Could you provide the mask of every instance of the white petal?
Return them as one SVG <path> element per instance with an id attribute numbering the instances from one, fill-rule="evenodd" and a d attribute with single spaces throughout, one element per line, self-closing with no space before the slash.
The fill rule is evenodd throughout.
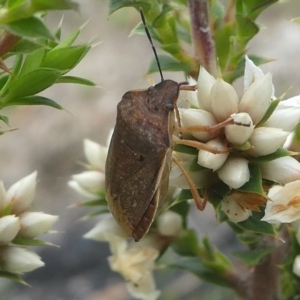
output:
<path id="1" fill-rule="evenodd" d="M 271 102 L 272 88 L 272 77 L 270 73 L 268 73 L 261 78 L 253 82 L 246 91 L 245 91 L 239 104 L 239 111 L 248 113 L 251 117 L 254 124 L 256 124 L 262 119 L 266 112 Z"/>
<path id="2" fill-rule="evenodd" d="M 294 260 L 293 267 L 293 273 L 298 276 L 300 277 L 300 255 L 297 255 Z"/>
<path id="3" fill-rule="evenodd" d="M 296 96 L 287 100 L 281 101 L 278 105 L 275 110 L 269 118 L 264 124 L 264 126 L 271 127 L 280 128 L 286 131 L 292 131 L 296 126 L 299 122 L 300 118 L 300 96 Z"/>
<path id="4" fill-rule="evenodd" d="M 267 194 L 270 199 L 267 203 L 265 210 L 265 214 L 262 220 L 271 223 L 290 223 L 300 218 L 300 180 L 288 183 L 281 189 L 277 190 L 277 192 L 272 191 L 272 192 Z"/>
<path id="5" fill-rule="evenodd" d="M 250 154 L 256 156 L 261 156 L 270 154 L 275 152 L 278 148 L 282 147 L 286 140 L 289 134 L 290 133 L 277 128 L 263 127 L 259 127 L 255 129 L 254 129 L 253 133 L 250 138 L 249 141 L 254 148 L 249 151 Z"/>
<path id="6" fill-rule="evenodd" d="M 94 194 L 90 192 L 85 189 L 83 189 L 81 185 L 76 181 L 72 180 L 71 179 L 68 183 L 68 186 L 72 188 L 74 190 L 79 194 L 84 197 L 88 199 L 93 200 L 97 199 L 99 196 L 100 195 Z"/>
<path id="7" fill-rule="evenodd" d="M 219 178 L 231 188 L 236 189 L 237 189 L 242 186 L 247 182 L 248 182 L 250 178 L 250 174 L 248 166 L 248 162 L 246 159 L 239 157 L 231 157 L 226 160 L 226 161 L 222 167 L 218 170 L 218 174 Z"/>
<path id="8" fill-rule="evenodd" d="M 216 154 L 209 152 L 205 150 L 199 150 L 198 157 L 198 164 L 204 167 L 214 170 L 214 171 L 218 169 L 223 165 L 227 158 L 229 154 L 229 152 Z M 206 143 L 206 145 L 214 147 L 218 149 L 218 150 L 222 150 L 226 148 L 224 144 L 218 139 L 216 139 L 210 141 Z"/>
<path id="9" fill-rule="evenodd" d="M 294 181 L 300 179 L 300 163 L 295 159 L 291 157 L 287 156 L 286 157 L 282 157 L 268 162 L 265 162 L 259 163 L 259 165 L 261 172 L 263 178 L 266 179 L 283 184 Z"/>
<path id="10" fill-rule="evenodd" d="M 25 212 L 19 216 L 21 224 L 21 228 L 19 233 L 18 236 L 29 238 L 34 238 L 40 235 L 48 232 L 57 220 L 58 216 L 47 214 L 40 212 Z"/>
<path id="11" fill-rule="evenodd" d="M 204 109 L 209 112 L 211 108 L 210 103 L 210 96 L 211 88 L 215 81 L 215 78 L 206 71 L 204 67 L 201 66 L 200 69 L 198 80 L 198 95 L 199 107 Z"/>
<path id="12" fill-rule="evenodd" d="M 245 57 L 245 62 L 244 81 L 244 90 L 246 90 L 254 81 L 263 77 L 264 75 L 263 71 L 258 67 L 254 64 L 252 60 L 248 58 L 247 54 Z"/>
<path id="13" fill-rule="evenodd" d="M 221 209 L 225 212 L 231 222 L 237 223 L 246 220 L 252 214 L 251 210 L 246 209 L 241 206 L 234 198 L 229 195 L 224 198 L 221 204 Z"/>
<path id="14" fill-rule="evenodd" d="M 234 88 L 229 84 L 220 78 L 218 78 L 213 85 L 211 89 L 210 97 L 211 101 L 211 110 L 215 118 L 219 123 L 227 119 L 234 113 L 238 113 L 238 104 L 239 100 L 236 92 Z"/>
<path id="15" fill-rule="evenodd" d="M 180 109 L 181 116 L 181 120 L 183 125 L 183 127 L 192 126 L 212 126 L 217 124 L 217 122 L 211 113 L 208 112 L 204 110 L 198 109 Z M 192 132 L 191 134 L 198 139 L 205 142 L 217 136 L 219 132 L 211 133 L 210 133 L 206 131 L 201 131 L 203 132 Z"/>
<path id="16" fill-rule="evenodd" d="M 6 215 L 8 216 L 1 217 L 0 220 L 0 245 L 4 245 L 7 244 L 13 240 L 16 236 L 19 231 L 20 227 L 20 223 L 19 218 L 13 215 Z"/>
<path id="17" fill-rule="evenodd" d="M 14 273 L 20 273 L 29 272 L 36 269 L 37 268 L 44 266 L 44 263 L 43 263 L 38 255 L 24 248 L 12 246 L 8 246 L 2 254 L 2 265 L 3 269 L 9 272 Z"/>
<path id="18" fill-rule="evenodd" d="M 72 178 L 75 181 L 85 190 L 90 193 L 95 194 L 105 188 L 105 177 L 104 173 L 96 171 L 86 171 L 79 174 L 73 175 Z"/>
<path id="19" fill-rule="evenodd" d="M 179 235 L 180 231 L 182 230 L 182 226 L 183 222 L 181 215 L 172 211 L 169 210 L 159 215 L 157 219 L 157 224 L 158 230 L 160 235 L 167 236 L 175 236 Z"/>
<path id="20" fill-rule="evenodd" d="M 197 90 L 195 91 L 190 91 L 180 90 L 179 96 L 177 102 L 177 106 L 183 108 L 188 108 L 190 107 L 195 108 L 199 108 L 198 95 Z M 189 77 L 188 80 L 188 84 L 191 85 L 197 85 L 197 83 L 193 78 Z"/>
<path id="21" fill-rule="evenodd" d="M 246 113 L 237 113 L 239 114 L 235 114 L 231 115 L 231 116 L 236 124 L 232 125 L 227 125 L 225 128 L 225 133 L 227 141 L 228 141 L 233 144 L 238 146 L 242 145 L 247 142 L 253 132 L 254 128 L 254 126 L 251 117 Z M 249 125 L 250 126 L 245 126 L 245 125 Z"/>
<path id="22" fill-rule="evenodd" d="M 36 179 L 37 173 L 36 171 L 31 174 L 23 178 L 11 186 L 7 192 L 5 198 L 5 206 L 8 205 L 12 205 L 12 213 L 17 214 L 21 213 L 28 209 L 30 207 L 34 197 L 36 188 Z"/>
<path id="23" fill-rule="evenodd" d="M 87 159 L 90 165 L 96 169 L 100 171 L 104 172 L 105 168 L 105 164 L 108 150 L 108 148 L 87 139 L 85 139 L 84 142 L 84 152 Z"/>

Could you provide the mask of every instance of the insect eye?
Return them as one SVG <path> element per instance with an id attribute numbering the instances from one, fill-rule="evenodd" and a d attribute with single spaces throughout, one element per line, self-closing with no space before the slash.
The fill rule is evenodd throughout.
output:
<path id="1" fill-rule="evenodd" d="M 148 89 L 149 92 L 153 92 L 155 88 L 153 87 L 155 86 L 149 86 Z"/>
<path id="2" fill-rule="evenodd" d="M 165 107 L 165 110 L 169 111 L 173 111 L 174 109 L 174 104 L 172 103 L 166 103 L 164 109 Z"/>

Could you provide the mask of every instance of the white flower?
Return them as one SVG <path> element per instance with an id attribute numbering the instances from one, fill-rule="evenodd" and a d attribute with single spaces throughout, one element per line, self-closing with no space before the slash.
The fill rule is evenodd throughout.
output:
<path id="1" fill-rule="evenodd" d="M 25 211 L 30 207 L 34 197 L 36 188 L 36 179 L 37 173 L 36 171 L 31 174 L 23 178 L 11 186 L 7 192 L 5 196 L 5 206 L 11 205 L 12 207 L 12 213 L 17 214 L 19 214 Z"/>
<path id="2" fill-rule="evenodd" d="M 264 124 L 264 126 L 278 128 L 282 129 L 286 131 L 292 131 L 296 126 L 299 122 L 300 118 L 300 95 L 299 95 L 289 99 L 281 101 L 278 105 L 275 110 L 272 114 Z"/>
<path id="3" fill-rule="evenodd" d="M 212 112 L 217 121 L 221 122 L 227 119 L 234 113 L 238 113 L 238 104 L 239 100 L 236 92 L 234 88 L 229 84 L 220 78 L 218 78 L 212 86 L 210 95 L 211 99 L 210 103 Z"/>
<path id="4" fill-rule="evenodd" d="M 19 236 L 27 238 L 34 238 L 42 234 L 47 233 L 56 221 L 57 221 L 58 217 L 53 215 L 47 214 L 40 212 L 24 212 L 26 213 L 22 213 L 19 217 L 21 225 L 21 227 L 20 231 L 17 236 Z"/>
<path id="5" fill-rule="evenodd" d="M 205 150 L 199 150 L 198 155 L 198 164 L 204 167 L 214 170 L 214 171 L 218 169 L 223 165 L 227 158 L 229 154 L 229 152 L 225 153 L 220 153 L 216 154 L 209 152 Z M 215 139 L 210 141 L 206 143 L 206 145 L 214 147 L 219 150 L 223 150 L 227 148 L 226 147 L 219 139 Z"/>
<path id="6" fill-rule="evenodd" d="M 208 73 L 204 67 L 200 66 L 200 68 L 198 80 L 198 91 L 197 89 L 198 95 L 199 107 L 204 109 L 209 112 L 210 112 L 211 108 L 210 99 L 210 95 L 211 89 L 215 81 L 214 77 Z"/>
<path id="7" fill-rule="evenodd" d="M 295 159 L 289 156 L 285 156 L 287 157 L 281 157 L 272 161 L 259 163 L 259 165 L 261 172 L 263 178 L 282 184 L 284 184 L 300 179 L 300 163 Z"/>
<path id="8" fill-rule="evenodd" d="M 77 174 L 72 176 L 73 181 L 77 182 L 80 187 L 85 191 L 88 193 L 97 195 L 97 193 L 105 188 L 105 174 L 97 171 L 86 171 L 79 174 Z"/>
<path id="9" fill-rule="evenodd" d="M 10 243 L 16 236 L 20 228 L 20 223 L 19 218 L 14 215 L 6 215 L 8 216 L 1 217 L 0 220 L 0 245 L 4 245 Z"/>
<path id="10" fill-rule="evenodd" d="M 241 100 L 239 104 L 239 111 L 248 113 L 251 117 L 254 124 L 256 124 L 262 119 L 266 112 L 269 106 L 271 101 L 272 91 L 272 77 L 270 73 L 268 73 L 262 77 L 256 80 L 250 85 L 244 93 Z"/>
<path id="11" fill-rule="evenodd" d="M 223 200 L 221 204 L 221 209 L 225 212 L 231 222 L 237 223 L 245 220 L 249 218 L 248 217 L 252 215 L 252 211 L 242 206 L 239 202 L 240 194 L 231 194 L 233 195 L 226 196 Z"/>
<path id="12" fill-rule="evenodd" d="M 235 123 L 235 124 L 231 125 L 227 125 L 225 128 L 225 133 L 227 141 L 235 145 L 239 146 L 245 144 L 253 133 L 254 127 L 251 117 L 246 113 L 239 113 L 235 114 L 230 115 Z M 243 126 L 245 125 L 250 125 L 248 126 Z"/>
<path id="13" fill-rule="evenodd" d="M 87 159 L 90 165 L 94 168 L 102 172 L 106 171 L 105 170 L 105 165 L 108 149 L 108 148 L 87 139 L 85 139 L 84 142 L 84 152 Z"/>
<path id="14" fill-rule="evenodd" d="M 251 61 L 247 55 L 245 57 L 245 62 L 244 81 L 244 90 L 247 90 L 248 88 L 254 81 L 259 79 L 263 77 L 264 75 L 262 70 L 254 64 L 252 60 Z"/>
<path id="15" fill-rule="evenodd" d="M 198 109 L 180 109 L 181 116 L 181 120 L 183 125 L 183 127 L 194 126 L 201 126 L 205 127 L 209 126 L 209 127 L 217 124 L 217 122 L 211 113 L 208 112 L 204 110 Z M 201 133 L 201 131 L 197 132 L 192 132 L 191 134 L 198 139 L 202 141 L 207 141 L 217 136 L 219 132 L 208 132 L 203 130 Z"/>
<path id="16" fill-rule="evenodd" d="M 237 189 L 245 184 L 245 183 L 249 181 L 250 177 L 250 172 L 248 166 L 248 161 L 245 159 L 241 157 L 229 157 L 224 164 L 218 171 L 218 175 L 220 179 L 230 187 L 234 189 Z"/>
<path id="17" fill-rule="evenodd" d="M 183 221 L 181 215 L 172 211 L 169 210 L 159 215 L 157 219 L 157 226 L 159 234 L 163 235 L 164 236 L 178 236 L 182 229 Z"/>
<path id="18" fill-rule="evenodd" d="M 1 249 L 0 257 L 1 263 L 2 268 L 8 272 L 20 274 L 20 273 L 29 272 L 38 268 L 44 266 L 44 262 L 42 262 L 39 256 L 35 253 L 21 247 L 13 246 L 8 246 Z"/>
<path id="19" fill-rule="evenodd" d="M 252 155 L 257 156 L 261 156 L 270 154 L 274 152 L 279 148 L 282 147 L 286 140 L 289 134 L 290 133 L 282 130 L 282 129 L 266 127 L 259 127 L 255 129 L 254 129 L 253 133 L 250 138 L 249 141 L 254 148 L 249 151 Z"/>
<path id="20" fill-rule="evenodd" d="M 293 273 L 298 276 L 300 277 L 300 255 L 297 255 L 294 260 L 293 267 Z"/>
<path id="21" fill-rule="evenodd" d="M 270 199 L 267 203 L 264 216 L 261 220 L 271 223 L 278 223 L 276 222 L 285 223 L 289 223 L 294 221 L 300 218 L 300 180 L 296 180 L 296 181 L 288 183 L 282 187 L 275 186 L 270 189 L 268 195 Z"/>
<path id="22" fill-rule="evenodd" d="M 133 296 L 137 296 L 141 299 L 156 299 L 159 295 L 159 291 L 156 290 L 152 273 L 154 266 L 154 262 L 159 255 L 159 251 L 153 248 L 149 247 L 138 247 L 127 248 L 124 252 L 117 255 L 110 256 L 108 259 L 111 269 L 115 271 L 120 273 L 128 282 L 128 290 Z"/>

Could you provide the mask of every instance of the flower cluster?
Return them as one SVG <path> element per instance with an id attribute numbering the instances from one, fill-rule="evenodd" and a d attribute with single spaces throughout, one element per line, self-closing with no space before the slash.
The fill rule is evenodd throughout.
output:
<path id="1" fill-rule="evenodd" d="M 28 250 L 24 247 L 16 246 L 16 244 L 30 245 L 32 240 L 42 234 L 47 233 L 56 221 L 58 217 L 40 212 L 29 212 L 28 210 L 31 206 L 35 194 L 36 186 L 36 181 L 37 171 L 25 177 L 14 184 L 6 191 L 2 181 L 0 181 L 0 269 L 11 273 L 18 274 L 31 271 L 44 265 L 39 256 L 33 252 Z"/>
<path id="2" fill-rule="evenodd" d="M 194 92 L 185 92 L 184 96 L 190 108 L 180 109 L 183 126 L 192 128 L 191 133 L 185 138 L 202 142 L 198 154 L 197 161 L 204 169 L 193 175 L 193 178 L 197 176 L 196 183 L 197 187 L 206 187 L 220 180 L 230 188 L 231 192 L 223 199 L 221 207 L 232 222 L 241 222 L 250 216 L 253 210 L 259 210 L 258 206 L 267 201 L 267 197 L 259 194 L 256 199 L 238 190 L 251 179 L 250 165 L 254 165 L 259 168 L 262 178 L 285 186 L 275 197 L 274 188 L 269 191 L 268 198 L 272 200 L 267 202 L 265 221 L 291 222 L 300 217 L 297 200 L 297 188 L 300 188 L 300 163 L 289 155 L 287 151 L 283 154 L 280 152 L 289 135 L 298 123 L 300 118 L 300 96 L 281 101 L 275 98 L 271 73 L 264 74 L 246 55 L 246 61 L 244 77 L 244 94 L 239 98 L 235 89 L 221 78 L 215 79 L 201 66 L 198 81 L 198 90 Z M 185 188 L 183 181 L 177 179 L 179 175 L 175 167 L 171 172 L 171 185 L 181 188 Z M 183 160 L 185 164 L 195 159 L 186 155 Z M 251 202 L 246 198 L 252 198 Z"/>

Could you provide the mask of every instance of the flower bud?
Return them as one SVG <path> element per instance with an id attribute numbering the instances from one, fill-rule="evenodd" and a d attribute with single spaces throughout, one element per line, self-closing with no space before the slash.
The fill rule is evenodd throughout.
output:
<path id="1" fill-rule="evenodd" d="M 35 253 L 28 250 L 24 248 L 13 246 L 8 246 L 0 251 L 4 251 L 0 254 L 1 264 L 2 268 L 8 272 L 20 274 L 20 273 L 29 272 L 38 268 L 44 266 L 44 262 L 42 262 L 39 256 Z"/>
<path id="2" fill-rule="evenodd" d="M 2 181 L 0 181 L 0 211 L 1 211 L 4 205 L 5 197 L 6 192 L 5 189 L 4 185 Z"/>
<path id="3" fill-rule="evenodd" d="M 97 171 L 86 171 L 79 174 L 73 175 L 72 178 L 75 181 L 85 190 L 89 193 L 96 194 L 101 190 L 105 188 L 105 174 Z"/>
<path id="4" fill-rule="evenodd" d="M 20 225 L 19 218 L 13 215 L 6 215 L 8 216 L 1 217 L 0 220 L 0 245 L 4 245 L 10 243 L 16 236 L 20 228 Z"/>
<path id="5" fill-rule="evenodd" d="M 10 205 L 12 205 L 12 213 L 16 214 L 17 215 L 25 211 L 30 207 L 34 197 L 36 188 L 36 179 L 37 173 L 36 171 L 31 174 L 23 178 L 11 186 L 7 192 L 5 198 L 5 206 Z"/>
<path id="6" fill-rule="evenodd" d="M 51 228 L 53 224 L 57 221 L 58 217 L 59 216 L 56 216 L 39 212 L 25 212 L 19 216 L 21 225 L 21 228 L 19 233 L 18 236 L 26 238 L 34 238 L 40 235 L 48 232 Z"/>
<path id="7" fill-rule="evenodd" d="M 248 162 L 246 159 L 239 157 L 231 157 L 226 160 L 226 161 L 222 167 L 218 170 L 218 174 L 219 178 L 231 188 L 236 189 L 237 189 L 242 186 L 247 182 L 249 181 L 250 177 L 250 172 L 248 166 Z"/>
<path id="8" fill-rule="evenodd" d="M 172 211 L 168 210 L 160 215 L 157 219 L 157 224 L 158 230 L 160 235 L 167 236 L 175 236 L 179 235 L 182 228 L 183 221 L 181 215 Z"/>
<path id="9" fill-rule="evenodd" d="M 98 198 L 98 195 L 94 194 L 90 192 L 89 192 L 83 188 L 82 187 L 77 181 L 71 180 L 68 182 L 68 186 L 74 190 L 79 194 L 87 199 L 94 200 Z"/>
<path id="10" fill-rule="evenodd" d="M 84 152 L 87 159 L 90 165 L 96 169 L 102 172 L 104 172 L 105 168 L 106 157 L 107 157 L 108 148 L 98 144 L 90 140 L 86 139 L 84 141 Z"/>
<path id="11" fill-rule="evenodd" d="M 227 158 L 229 154 L 229 152 L 225 153 L 220 153 L 216 154 L 200 149 L 198 155 L 198 164 L 204 167 L 214 170 L 214 171 L 218 169 L 223 165 Z M 222 150 L 226 148 L 224 144 L 218 139 L 216 139 L 210 141 L 206 143 L 206 145 L 211 146 L 218 149 L 218 150 Z"/>
<path id="12" fill-rule="evenodd" d="M 263 117 L 267 111 L 270 104 L 272 93 L 272 77 L 270 73 L 268 73 L 259 79 L 254 81 L 244 93 L 241 100 L 239 104 L 239 111 L 248 113 L 251 117 L 254 124 L 257 124 Z"/>
<path id="13" fill-rule="evenodd" d="M 300 255 L 297 255 L 294 260 L 293 267 L 293 273 L 299 277 L 300 277 Z"/>
<path id="14" fill-rule="evenodd" d="M 246 143 L 250 137 L 253 132 L 254 128 L 254 126 L 251 117 L 246 113 L 240 113 L 236 114 L 232 114 L 231 116 L 234 121 L 234 122 L 238 124 L 228 125 L 225 128 L 225 133 L 227 141 L 233 144 L 234 145 L 240 146 Z M 249 126 L 245 126 L 243 125 L 248 125 L 249 123 Z"/>
<path id="15" fill-rule="evenodd" d="M 211 89 L 215 81 L 214 77 L 208 73 L 204 67 L 200 66 L 200 70 L 198 80 L 198 95 L 199 107 L 209 112 L 211 111 L 210 99 L 210 95 Z"/>
<path id="16" fill-rule="evenodd" d="M 250 138 L 249 141 L 254 148 L 249 151 L 250 154 L 256 156 L 261 156 L 270 154 L 275 152 L 278 148 L 282 147 L 286 140 L 289 134 L 290 133 L 277 128 L 261 127 L 254 129 L 253 133 Z"/>
<path id="17" fill-rule="evenodd" d="M 198 109 L 182 109 L 180 110 L 181 114 L 181 120 L 184 126 L 184 127 L 191 126 L 212 126 L 217 124 L 217 122 L 214 118 L 212 114 L 204 110 Z M 198 139 L 205 142 L 217 136 L 218 132 L 211 133 L 206 131 L 201 131 L 203 132 L 192 132 L 191 134 Z"/>
<path id="18" fill-rule="evenodd" d="M 300 96 L 296 96 L 287 100 L 281 101 L 276 108 L 272 114 L 269 118 L 264 124 L 264 126 L 269 127 L 280 128 L 284 130 L 289 132 L 293 130 L 299 122 L 300 118 Z"/>
<path id="19" fill-rule="evenodd" d="M 283 184 L 294 181 L 300 179 L 300 163 L 295 159 L 289 156 L 285 156 L 287 157 L 281 157 L 277 159 L 271 161 L 258 163 L 260 164 L 259 165 L 261 172 L 263 178 L 266 179 Z"/>
<path id="20" fill-rule="evenodd" d="M 245 220 L 249 218 L 252 214 L 251 210 L 243 208 L 238 202 L 236 198 L 234 196 L 230 195 L 225 197 L 221 203 L 221 209 L 225 212 L 231 222 L 237 223 Z"/>
<path id="21" fill-rule="evenodd" d="M 238 104 L 239 100 L 236 92 L 234 88 L 229 84 L 220 78 L 218 78 L 212 86 L 210 95 L 211 99 L 210 101 L 211 107 L 212 112 L 217 121 L 220 122 L 224 121 L 230 117 L 234 113 L 238 113 Z"/>

